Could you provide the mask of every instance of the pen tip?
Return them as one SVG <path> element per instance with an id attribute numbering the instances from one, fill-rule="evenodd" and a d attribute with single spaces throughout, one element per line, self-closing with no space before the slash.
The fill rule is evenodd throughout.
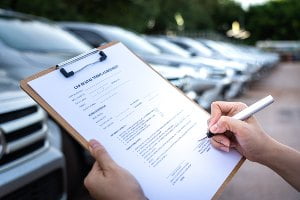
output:
<path id="1" fill-rule="evenodd" d="M 207 133 L 207 137 L 210 138 L 214 136 L 214 134 L 209 131 Z"/>

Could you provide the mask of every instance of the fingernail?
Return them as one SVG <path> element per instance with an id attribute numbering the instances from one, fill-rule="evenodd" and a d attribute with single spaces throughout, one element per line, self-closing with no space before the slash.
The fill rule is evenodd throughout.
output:
<path id="1" fill-rule="evenodd" d="M 215 133 L 216 132 L 218 128 L 217 124 L 216 124 L 212 126 L 211 126 L 210 130 Z"/>
<path id="2" fill-rule="evenodd" d="M 212 117 L 211 119 L 209 119 L 208 123 L 208 127 L 210 127 L 214 125 L 215 123 L 215 119 L 214 121 Z"/>
<path id="3" fill-rule="evenodd" d="M 228 141 L 224 140 L 222 140 L 219 142 L 225 146 L 225 147 L 229 147 L 230 146 Z"/>
<path id="4" fill-rule="evenodd" d="M 211 119 L 208 119 L 207 121 L 208 127 L 210 125 L 211 121 Z"/>
<path id="5" fill-rule="evenodd" d="M 222 149 L 220 150 L 227 152 L 229 152 L 229 148 L 224 146 L 219 148 Z"/>
<path id="6" fill-rule="evenodd" d="M 94 149 L 95 148 L 100 145 L 99 142 L 93 139 L 89 141 L 90 147 Z"/>

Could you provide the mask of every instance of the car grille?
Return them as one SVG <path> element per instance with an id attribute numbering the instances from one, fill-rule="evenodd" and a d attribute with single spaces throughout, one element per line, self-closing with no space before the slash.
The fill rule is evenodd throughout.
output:
<path id="1" fill-rule="evenodd" d="M 3 199 L 8 200 L 47 200 L 62 199 L 63 189 L 63 179 L 62 181 L 63 174 L 61 170 L 57 170 L 55 171 L 50 173 L 38 179 L 33 182 L 26 185 L 26 186 L 19 189 L 10 194 L 3 197 Z"/>
<path id="2" fill-rule="evenodd" d="M 0 153 L 0 170 L 6 166 L 15 164 L 19 161 L 29 158 L 30 155 L 45 147 L 46 143 L 47 131 L 48 128 L 45 119 L 46 116 L 44 111 L 39 107 L 30 99 L 27 96 L 22 98 L 18 98 L 8 101 L 2 101 L 0 105 L 2 108 L 0 112 L 0 144 L 1 146 L 0 151 L 2 151 L 2 156 Z"/>
<path id="3" fill-rule="evenodd" d="M 37 106 L 33 106 L 26 108 L 10 112 L 4 113 L 0 115 L 0 123 L 4 123 L 9 121 L 23 117 L 27 115 L 29 115 L 35 112 L 37 112 Z"/>

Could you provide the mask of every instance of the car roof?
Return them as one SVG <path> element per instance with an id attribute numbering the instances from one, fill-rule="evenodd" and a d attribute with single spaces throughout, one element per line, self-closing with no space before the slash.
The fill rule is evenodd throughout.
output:
<path id="1" fill-rule="evenodd" d="M 75 22 L 63 21 L 61 22 L 57 22 L 58 25 L 62 27 L 71 28 L 77 28 L 75 27 L 79 28 L 94 29 L 123 29 L 117 26 L 109 25 L 100 24 L 96 23 L 84 22 Z"/>
<path id="2" fill-rule="evenodd" d="M 28 14 L 26 14 L 14 11 L 2 9 L 0 7 L 0 17 L 5 18 L 15 18 L 23 20 L 37 20 L 42 21 L 48 23 L 53 23 L 53 22 L 45 18 L 32 15 Z"/>

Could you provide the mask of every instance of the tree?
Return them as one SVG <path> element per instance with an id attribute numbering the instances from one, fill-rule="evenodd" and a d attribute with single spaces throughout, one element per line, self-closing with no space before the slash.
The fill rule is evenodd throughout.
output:
<path id="1" fill-rule="evenodd" d="M 263 5 L 253 6 L 250 7 L 246 15 L 246 28 L 252 33 L 251 42 L 254 42 L 258 40 L 299 40 L 300 36 L 300 17 L 299 13 L 300 7 L 300 1 L 296 0 L 284 0 L 278 1 L 271 1 Z"/>
<path id="2" fill-rule="evenodd" d="M 0 6 L 4 8 L 9 8 L 18 11 L 35 15 L 46 17 L 50 19 L 59 21 L 63 20 L 72 21 L 83 21 L 100 23 L 117 25 L 134 30 L 138 32 L 147 33 L 163 33 L 169 30 L 175 31 L 182 30 L 195 32 L 203 30 L 216 31 L 223 33 L 229 29 L 231 22 L 238 19 L 244 14 L 240 5 L 231 0 L 112 0 L 53 0 L 49 1 L 41 0 L 1 0 Z M 184 24 L 179 27 L 175 19 L 175 15 L 183 18 Z"/>

